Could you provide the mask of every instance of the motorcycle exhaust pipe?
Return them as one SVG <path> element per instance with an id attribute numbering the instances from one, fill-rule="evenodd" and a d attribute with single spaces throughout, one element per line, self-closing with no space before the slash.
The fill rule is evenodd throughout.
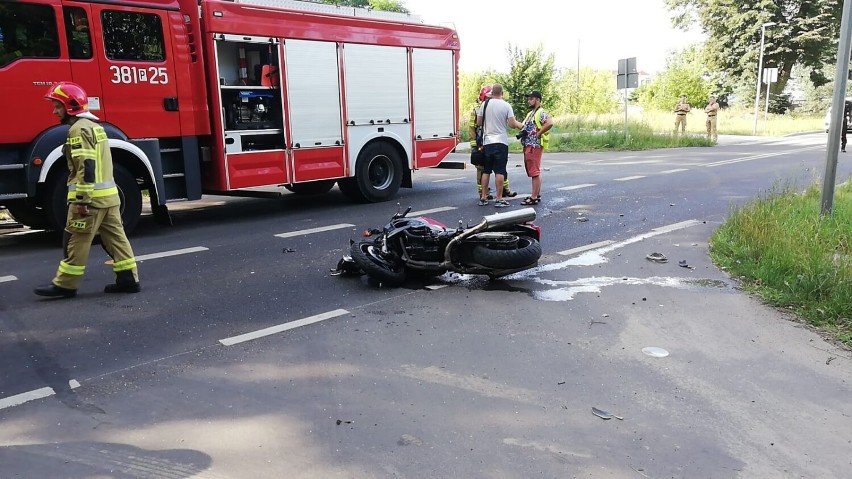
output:
<path id="1" fill-rule="evenodd" d="M 499 227 L 516 224 L 521 224 L 535 220 L 536 216 L 536 211 L 532 208 L 522 208 L 522 209 L 492 214 L 483 217 L 483 221 L 485 222 L 485 229 L 489 229 Z"/>

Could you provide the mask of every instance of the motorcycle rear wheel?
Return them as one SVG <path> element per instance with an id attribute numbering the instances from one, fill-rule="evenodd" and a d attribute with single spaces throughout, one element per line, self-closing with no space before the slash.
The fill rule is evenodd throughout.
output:
<path id="1" fill-rule="evenodd" d="M 476 245 L 471 252 L 473 261 L 483 266 L 498 269 L 512 269 L 534 265 L 540 258 L 542 254 L 541 244 L 533 238 L 522 236 L 518 238 L 517 247 L 509 249 L 501 248 L 497 245 L 485 244 Z"/>
<path id="2" fill-rule="evenodd" d="M 361 241 L 352 244 L 350 248 L 350 254 L 354 262 L 369 276 L 381 282 L 391 285 L 399 285 L 405 281 L 406 274 L 404 266 L 390 261 L 383 257 L 373 241 Z"/>

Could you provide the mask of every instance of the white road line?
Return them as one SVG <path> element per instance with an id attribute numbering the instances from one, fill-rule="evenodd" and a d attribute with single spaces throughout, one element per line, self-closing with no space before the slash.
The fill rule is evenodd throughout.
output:
<path id="1" fill-rule="evenodd" d="M 644 178 L 646 177 L 642 175 L 638 175 L 636 176 L 631 176 L 620 178 L 614 179 L 614 181 L 627 181 L 639 179 Z"/>
<path id="2" fill-rule="evenodd" d="M 52 396 L 56 394 L 53 388 L 48 387 L 38 389 L 4 398 L 0 398 L 0 410 L 7 408 L 16 406 L 27 402 Z M 69 386 L 73 389 L 80 387 L 80 383 L 73 379 L 69 381 Z"/>
<path id="3" fill-rule="evenodd" d="M 419 211 L 411 212 L 406 216 L 412 217 L 421 216 L 427 214 L 440 212 L 456 210 L 458 207 L 437 207 L 439 208 L 428 209 Z"/>
<path id="4" fill-rule="evenodd" d="M 596 184 L 580 184 L 576 185 L 568 186 L 565 187 L 557 188 L 557 190 L 564 191 L 579 189 L 583 188 L 596 186 Z"/>
<path id="5" fill-rule="evenodd" d="M 788 150 L 780 152 L 769 153 L 753 155 L 744 157 L 718 161 L 719 162 L 708 163 L 702 166 L 713 167 L 726 165 L 758 159 L 780 156 L 800 152 L 823 149 L 825 146 L 813 146 L 792 150 Z"/>
<path id="6" fill-rule="evenodd" d="M 660 172 L 660 174 L 668 174 L 680 172 L 689 171 L 689 169 L 683 168 L 680 168 L 676 169 L 668 170 Z"/>
<path id="7" fill-rule="evenodd" d="M 441 285 L 426 285 L 425 288 L 431 290 L 436 290 L 441 289 L 448 286 L 449 285 L 443 284 L 439 284 Z"/>
<path id="8" fill-rule="evenodd" d="M 353 227 L 356 225 L 345 223 L 339 224 L 302 230 L 279 234 L 273 235 L 281 238 L 286 238 L 316 233 L 335 230 L 345 228 Z"/>
<path id="9" fill-rule="evenodd" d="M 0 283 L 14 281 L 18 279 L 17 277 L 12 275 L 7 275 L 9 276 L 0 276 Z"/>
<path id="10" fill-rule="evenodd" d="M 343 309 L 338 309 L 332 311 L 278 325 L 252 332 L 228 338 L 223 339 L 219 341 L 223 345 L 228 346 L 256 339 L 285 331 L 329 319 L 350 313 Z"/>
<path id="11" fill-rule="evenodd" d="M 614 243 L 614 241 L 610 240 L 603 241 L 575 248 L 559 252 L 557 254 L 568 256 L 587 251 L 610 245 Z"/>
<path id="12" fill-rule="evenodd" d="M 209 249 L 205 247 L 191 247 L 182 249 L 149 254 L 145 255 L 136 256 L 136 262 L 147 260 L 193 253 L 197 252 L 206 251 Z"/>
<path id="13" fill-rule="evenodd" d="M 651 231 L 655 233 L 655 234 L 646 237 L 656 236 L 658 234 L 662 234 L 693 226 L 699 224 L 699 220 L 689 220 L 677 223 L 652 229 Z"/>
<path id="14" fill-rule="evenodd" d="M 436 180 L 432 180 L 432 182 L 441 182 L 456 181 L 466 179 L 466 177 L 452 177 L 454 178 L 449 178 Z"/>

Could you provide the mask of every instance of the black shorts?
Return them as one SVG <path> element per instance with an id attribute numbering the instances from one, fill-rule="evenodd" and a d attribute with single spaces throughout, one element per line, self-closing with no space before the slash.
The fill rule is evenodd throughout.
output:
<path id="1" fill-rule="evenodd" d="M 505 176 L 507 175 L 508 151 L 508 145 L 500 143 L 485 145 L 483 150 L 484 156 L 483 173 L 486 174 L 496 173 Z"/>

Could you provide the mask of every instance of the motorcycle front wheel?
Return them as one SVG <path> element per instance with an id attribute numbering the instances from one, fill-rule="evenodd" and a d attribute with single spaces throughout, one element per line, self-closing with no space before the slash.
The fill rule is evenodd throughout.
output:
<path id="1" fill-rule="evenodd" d="M 373 241 L 361 241 L 352 244 L 350 248 L 350 254 L 354 262 L 369 276 L 381 282 L 391 285 L 399 285 L 405 281 L 405 270 L 402 264 L 397 263 L 385 258 Z"/>
<path id="2" fill-rule="evenodd" d="M 498 269 L 514 269 L 533 265 L 539 260 L 542 254 L 541 244 L 533 238 L 521 236 L 518 240 L 516 247 L 506 248 L 506 246 L 501 244 L 484 244 L 476 245 L 472 251 L 472 257 L 475 262 L 483 266 Z"/>

